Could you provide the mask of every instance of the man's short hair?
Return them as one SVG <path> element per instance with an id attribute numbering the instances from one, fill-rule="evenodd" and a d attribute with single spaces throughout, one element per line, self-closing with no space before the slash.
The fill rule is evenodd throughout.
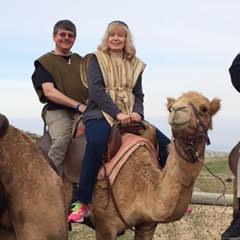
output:
<path id="1" fill-rule="evenodd" d="M 76 27 L 74 23 L 69 20 L 61 20 L 57 22 L 54 26 L 53 31 L 53 35 L 56 35 L 59 29 L 62 29 L 67 30 L 73 32 L 74 36 L 76 36 Z"/>

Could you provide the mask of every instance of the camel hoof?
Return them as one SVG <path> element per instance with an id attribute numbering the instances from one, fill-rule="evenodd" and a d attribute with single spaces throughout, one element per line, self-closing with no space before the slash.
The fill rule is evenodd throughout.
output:
<path id="1" fill-rule="evenodd" d="M 9 125 L 9 121 L 8 120 L 4 115 L 0 114 L 0 137 L 4 136 L 7 130 Z"/>

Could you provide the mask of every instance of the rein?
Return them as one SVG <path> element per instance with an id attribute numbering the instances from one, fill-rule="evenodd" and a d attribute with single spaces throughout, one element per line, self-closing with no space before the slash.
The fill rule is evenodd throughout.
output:
<path id="1" fill-rule="evenodd" d="M 195 106 L 191 103 L 188 105 L 190 105 L 196 118 L 197 122 L 195 134 L 192 138 L 188 139 L 190 140 L 189 143 L 186 139 L 186 143 L 185 145 L 184 150 L 188 158 L 183 157 L 178 148 L 175 139 L 174 142 L 175 148 L 179 156 L 183 158 L 186 161 L 193 163 L 197 161 L 199 161 L 211 175 L 217 179 L 221 182 L 223 186 L 223 190 L 221 195 L 217 197 L 216 203 L 222 196 L 226 203 L 225 195 L 226 191 L 226 185 L 224 181 L 218 176 L 211 171 L 206 165 L 204 162 L 199 159 L 200 154 L 196 151 L 197 143 L 201 143 L 201 138 L 204 143 L 204 145 L 203 152 L 206 144 L 206 142 L 208 146 L 210 144 L 210 140 L 207 133 L 207 129 L 201 120 L 198 112 Z M 199 133 L 200 128 L 202 128 L 203 132 L 203 134 Z"/>
<path id="2" fill-rule="evenodd" d="M 210 141 L 207 133 L 207 129 L 201 120 L 198 112 L 195 106 L 191 103 L 189 104 L 191 107 L 194 115 L 196 119 L 196 127 L 193 136 L 185 138 L 183 137 L 175 138 L 174 134 L 173 132 L 174 139 L 173 141 L 177 154 L 186 161 L 189 162 L 194 163 L 198 161 L 199 161 L 199 156 L 204 153 L 206 142 L 208 146 L 210 143 Z M 177 144 L 177 140 L 182 140 L 183 144 L 183 153 L 185 154 L 182 154 L 179 148 L 179 144 Z M 203 143 L 203 148 L 201 152 L 202 153 L 197 152 L 197 146 L 201 143 Z M 202 129 L 203 133 L 199 131 Z"/>
<path id="3" fill-rule="evenodd" d="M 124 225 L 129 229 L 134 232 L 138 231 L 133 227 L 128 224 L 120 210 L 115 197 L 113 191 L 110 181 L 109 177 L 107 174 L 106 165 L 105 167 L 105 161 L 102 162 L 102 163 L 104 171 L 104 178 L 107 186 L 106 189 L 108 193 L 108 197 L 107 202 L 105 209 L 108 207 L 110 201 L 110 197 L 111 198 L 115 209 L 118 215 L 118 216 Z M 122 125 L 119 123 L 118 122 L 116 127 L 118 127 L 120 133 L 129 132 L 138 135 L 140 130 L 145 128 L 144 124 L 142 122 L 140 123 L 134 123 L 130 125 L 126 124 L 127 125 Z M 150 231 L 157 226 L 156 222 L 155 224 L 147 229 L 141 231 L 143 234 Z M 112 159 L 110 159 L 110 154 L 107 154 L 107 160 L 106 162 L 108 162 Z"/>

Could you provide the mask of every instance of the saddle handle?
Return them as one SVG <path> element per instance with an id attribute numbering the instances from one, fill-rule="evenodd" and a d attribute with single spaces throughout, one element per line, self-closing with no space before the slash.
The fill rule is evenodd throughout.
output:
<path id="1" fill-rule="evenodd" d="M 82 114 L 79 114 L 79 115 L 76 122 L 74 122 L 74 124 L 72 134 L 72 138 L 75 138 L 77 136 L 78 128 L 79 124 L 82 119 Z"/>

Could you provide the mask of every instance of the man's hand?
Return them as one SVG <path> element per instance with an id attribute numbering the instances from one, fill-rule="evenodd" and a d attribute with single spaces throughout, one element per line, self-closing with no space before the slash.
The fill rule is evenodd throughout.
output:
<path id="1" fill-rule="evenodd" d="M 79 112 L 83 113 L 86 109 L 86 105 L 82 104 L 80 104 L 79 109 L 78 108 Z"/>

